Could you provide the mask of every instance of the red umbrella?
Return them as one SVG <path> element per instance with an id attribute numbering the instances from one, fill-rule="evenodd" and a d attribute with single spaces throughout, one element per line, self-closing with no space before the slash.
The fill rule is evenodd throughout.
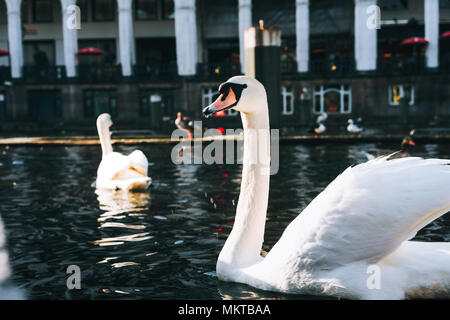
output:
<path id="1" fill-rule="evenodd" d="M 449 39 L 450 41 L 450 31 L 448 31 L 444 33 L 440 36 L 440 38 L 445 39 Z"/>
<path id="2" fill-rule="evenodd" d="M 0 49 L 0 57 L 3 56 L 9 56 L 9 51 L 4 50 Z"/>
<path id="3" fill-rule="evenodd" d="M 405 40 L 400 43 L 400 46 L 418 45 L 425 45 L 429 43 L 429 41 L 423 38 L 419 37 L 413 37 Z"/>
<path id="4" fill-rule="evenodd" d="M 84 48 L 78 51 L 77 54 L 78 55 L 102 55 L 104 52 L 101 50 L 96 48 L 90 47 L 86 48 Z"/>

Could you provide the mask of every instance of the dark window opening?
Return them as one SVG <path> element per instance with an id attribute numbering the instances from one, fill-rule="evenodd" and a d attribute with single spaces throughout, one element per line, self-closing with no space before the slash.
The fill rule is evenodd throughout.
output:
<path id="1" fill-rule="evenodd" d="M 23 0 L 21 6 L 21 19 L 22 23 L 29 23 L 29 1 L 32 1 L 30 0 Z"/>
<path id="2" fill-rule="evenodd" d="M 216 39 L 212 40 L 208 40 L 206 45 L 207 47 L 207 59 L 210 70 L 215 74 L 233 74 L 240 73 L 240 67 L 239 44 L 238 39 Z"/>
<path id="3" fill-rule="evenodd" d="M 49 120 L 57 118 L 61 118 L 62 113 L 61 100 L 61 92 L 54 90 L 32 90 L 28 92 L 29 104 L 29 114 L 32 119 L 43 120 Z"/>
<path id="4" fill-rule="evenodd" d="M 38 23 L 46 23 L 53 22 L 54 19 L 53 14 L 53 0 L 33 0 L 33 22 Z"/>
<path id="5" fill-rule="evenodd" d="M 446 9 L 450 8 L 450 0 L 439 0 L 440 9 L 441 8 L 446 8 Z"/>
<path id="6" fill-rule="evenodd" d="M 384 10 L 403 10 L 408 8 L 408 0 L 380 0 L 379 3 L 381 9 Z"/>
<path id="7" fill-rule="evenodd" d="M 140 95 L 140 112 L 141 116 L 151 116 L 151 95 L 157 95 L 161 96 L 161 106 L 163 111 L 162 114 L 163 117 L 175 117 L 174 104 L 174 95 L 173 90 L 168 89 L 164 89 L 158 90 L 141 90 Z"/>
<path id="8" fill-rule="evenodd" d="M 163 0 L 163 19 L 167 19 L 166 20 L 170 19 L 174 19 L 174 0 Z"/>
<path id="9" fill-rule="evenodd" d="M 82 22 L 84 22 L 88 21 L 88 8 L 89 8 L 88 4 L 88 0 L 78 0 L 76 4 L 78 7 L 79 5 L 80 11 L 81 17 L 80 17 Z"/>
<path id="10" fill-rule="evenodd" d="M 347 34 L 340 34 L 342 35 L 324 36 L 317 36 L 311 37 L 310 46 L 310 68 L 311 72 L 316 73 L 345 74 L 354 71 L 354 41 L 353 37 Z"/>
<path id="11" fill-rule="evenodd" d="M 7 10 L 6 3 L 4 1 L 0 1 L 0 25 L 7 25 Z"/>
<path id="12" fill-rule="evenodd" d="M 140 21 L 144 20 L 156 20 L 158 17 L 158 10 L 157 1 L 155 0 L 136 0 L 135 3 L 135 14 L 136 20 Z"/>
<path id="13" fill-rule="evenodd" d="M 98 117 L 101 113 L 108 113 L 112 116 L 117 116 L 117 105 L 116 90 L 84 90 L 84 116 L 87 117 L 94 118 Z"/>
<path id="14" fill-rule="evenodd" d="M 158 66 L 171 63 L 176 61 L 175 38 L 147 38 L 143 39 L 136 39 L 136 45 L 137 61 L 138 65 L 142 65 L 147 67 L 154 68 Z"/>
<path id="15" fill-rule="evenodd" d="M 98 22 L 103 21 L 114 21 L 115 19 L 115 1 L 113 0 L 92 0 L 92 4 L 93 20 Z"/>

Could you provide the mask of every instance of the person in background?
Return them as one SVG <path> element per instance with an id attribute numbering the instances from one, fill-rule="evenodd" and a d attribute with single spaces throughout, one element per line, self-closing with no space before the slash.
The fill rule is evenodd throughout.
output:
<path id="1" fill-rule="evenodd" d="M 48 67 L 49 63 L 49 61 L 46 53 L 40 49 L 40 48 L 36 43 L 33 47 L 34 51 L 34 55 L 33 56 L 35 65 L 40 68 L 43 68 Z"/>

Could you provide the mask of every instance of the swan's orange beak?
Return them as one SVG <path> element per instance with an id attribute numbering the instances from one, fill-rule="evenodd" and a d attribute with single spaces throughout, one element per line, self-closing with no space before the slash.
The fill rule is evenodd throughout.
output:
<path id="1" fill-rule="evenodd" d="M 416 145 L 414 141 L 413 140 L 409 140 L 408 143 L 410 146 L 415 146 Z"/>
<path id="2" fill-rule="evenodd" d="M 223 93 L 211 104 L 203 109 L 203 113 L 205 117 L 208 117 L 218 112 L 226 110 L 231 108 L 237 104 L 237 99 L 235 94 L 232 88 L 229 88 L 229 92 L 225 97 Z"/>

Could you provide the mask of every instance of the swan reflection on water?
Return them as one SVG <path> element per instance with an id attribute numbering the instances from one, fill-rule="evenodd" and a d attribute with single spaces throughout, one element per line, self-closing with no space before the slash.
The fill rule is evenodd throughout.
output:
<path id="1" fill-rule="evenodd" d="M 151 198 L 148 192 L 132 192 L 125 190 L 113 190 L 97 188 L 95 192 L 99 203 L 99 207 L 103 212 L 97 220 L 100 224 L 99 229 L 105 229 L 112 228 L 115 230 L 135 230 L 141 232 L 113 237 L 108 237 L 92 242 L 96 245 L 101 246 L 107 246 L 120 245 L 129 242 L 143 241 L 152 238 L 148 232 L 144 232 L 146 226 L 138 219 L 147 215 L 146 211 L 148 210 Z M 122 220 L 130 221 L 130 217 L 133 223 L 123 223 Z"/>

